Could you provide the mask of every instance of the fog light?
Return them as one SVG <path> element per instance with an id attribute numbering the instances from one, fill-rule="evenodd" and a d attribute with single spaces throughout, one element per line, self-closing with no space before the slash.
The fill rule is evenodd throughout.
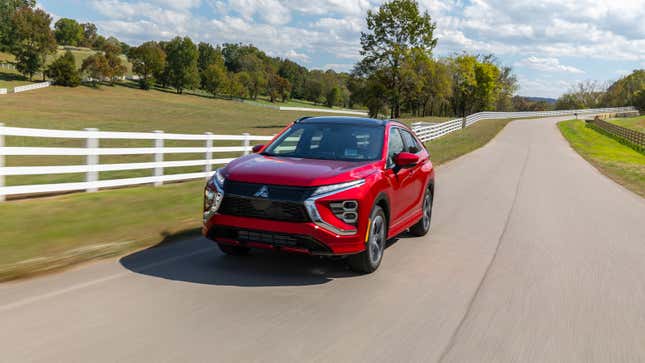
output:
<path id="1" fill-rule="evenodd" d="M 349 200 L 345 201 L 329 203 L 332 211 L 336 217 L 348 224 L 356 224 L 358 217 L 358 202 L 354 200 Z"/>

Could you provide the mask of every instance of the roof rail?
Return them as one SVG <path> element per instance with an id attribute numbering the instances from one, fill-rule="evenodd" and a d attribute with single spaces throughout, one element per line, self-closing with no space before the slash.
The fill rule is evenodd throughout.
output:
<path id="1" fill-rule="evenodd" d="M 294 123 L 298 123 L 302 121 L 313 117 L 314 116 L 304 116 L 302 117 L 301 117 L 297 119 L 296 119 Z"/>

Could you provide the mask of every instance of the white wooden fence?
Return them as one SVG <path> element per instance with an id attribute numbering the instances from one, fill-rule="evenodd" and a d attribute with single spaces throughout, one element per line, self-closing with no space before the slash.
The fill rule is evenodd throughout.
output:
<path id="1" fill-rule="evenodd" d="M 44 88 L 48 87 L 52 84 L 49 81 L 45 82 L 35 83 L 23 86 L 19 86 L 14 88 L 14 93 L 24 92 L 27 91 Z"/>
<path id="2" fill-rule="evenodd" d="M 455 119 L 441 123 L 436 124 L 432 124 L 421 122 L 413 123 L 412 127 L 415 132 L 423 142 L 431 140 L 461 129 L 471 125 L 481 120 L 490 119 L 509 119 L 535 117 L 567 116 L 596 114 L 607 113 L 636 113 L 635 107 L 606 108 L 571 110 L 543 111 L 533 112 L 481 112 L 470 115 L 464 118 Z"/>
<path id="3" fill-rule="evenodd" d="M 6 196 L 42 193 L 50 193 L 83 190 L 90 192 L 105 188 L 145 184 L 160 185 L 165 182 L 205 178 L 212 174 L 212 165 L 229 163 L 233 158 L 213 158 L 213 154 L 237 152 L 248 154 L 251 150 L 251 141 L 271 141 L 271 136 L 234 135 L 192 134 L 173 134 L 160 131 L 152 133 L 100 131 L 96 129 L 88 129 L 81 131 L 57 130 L 5 127 L 0 124 L 0 200 L 4 200 Z M 43 166 L 27 166 L 5 167 L 5 156 L 43 156 L 85 156 L 86 160 L 85 165 Z M 64 174 L 69 173 L 86 173 L 85 182 L 9 186 L 5 185 L 5 176 Z M 5 146 L 5 136 L 15 136 L 44 138 L 84 139 L 86 148 L 51 147 L 13 147 Z M 143 169 L 153 170 L 152 176 L 109 180 L 99 180 L 99 172 Z M 154 161 L 135 163 L 99 164 L 100 155 L 151 155 Z M 104 139 L 151 140 L 153 147 L 100 148 L 100 141 Z M 164 168 L 188 166 L 203 166 L 203 172 L 164 175 Z M 164 140 L 184 140 L 201 141 L 205 144 L 201 147 L 164 147 Z M 198 160 L 164 161 L 164 154 L 194 154 L 200 153 L 205 156 Z M 239 141 L 241 146 L 213 146 L 216 141 Z"/>
<path id="4" fill-rule="evenodd" d="M 0 95 L 8 94 L 7 93 L 7 89 L 5 88 L 0 88 Z"/>

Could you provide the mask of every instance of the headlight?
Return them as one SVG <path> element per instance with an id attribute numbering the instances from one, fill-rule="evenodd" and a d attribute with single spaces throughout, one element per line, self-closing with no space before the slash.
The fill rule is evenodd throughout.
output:
<path id="1" fill-rule="evenodd" d="M 347 189 L 364 184 L 365 180 L 363 179 L 337 184 L 321 186 L 316 189 L 312 195 L 312 197 L 319 196 L 323 194 L 326 194 Z"/>
<path id="2" fill-rule="evenodd" d="M 221 169 L 217 169 L 213 176 L 208 182 L 204 190 L 204 203 L 203 207 L 204 211 L 204 221 L 206 222 L 212 215 L 216 213 L 220 206 L 224 196 L 224 186 L 225 178 L 222 174 Z"/>
<path id="3" fill-rule="evenodd" d="M 222 170 L 222 168 L 215 170 L 215 172 L 213 178 L 212 177 L 213 182 L 217 183 L 217 186 L 221 189 L 223 189 L 224 183 L 226 179 L 225 178 L 223 175 Z"/>

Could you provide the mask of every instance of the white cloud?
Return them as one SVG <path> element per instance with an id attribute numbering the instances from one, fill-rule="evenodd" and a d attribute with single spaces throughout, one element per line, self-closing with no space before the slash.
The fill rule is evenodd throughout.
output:
<path id="1" fill-rule="evenodd" d="M 292 49 L 291 49 L 284 54 L 285 57 L 291 60 L 304 62 L 305 63 L 309 63 L 311 59 L 307 54 L 301 53 L 298 52 Z"/>
<path id="2" fill-rule="evenodd" d="M 527 68 L 545 72 L 564 72 L 578 74 L 582 74 L 586 72 L 578 68 L 572 66 L 568 66 L 561 64 L 557 58 L 541 58 L 534 56 L 532 56 L 515 63 L 514 65 L 520 67 L 525 67 Z"/>

